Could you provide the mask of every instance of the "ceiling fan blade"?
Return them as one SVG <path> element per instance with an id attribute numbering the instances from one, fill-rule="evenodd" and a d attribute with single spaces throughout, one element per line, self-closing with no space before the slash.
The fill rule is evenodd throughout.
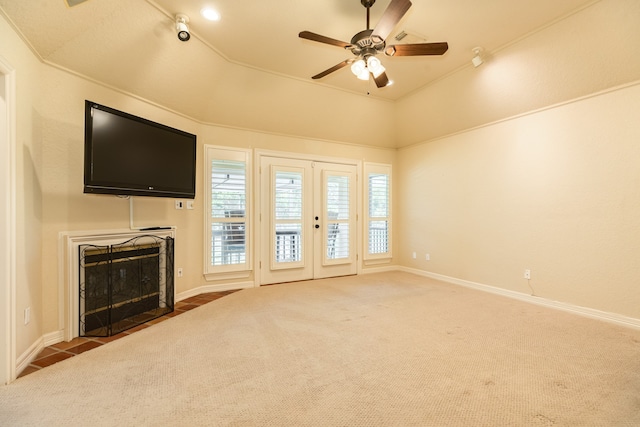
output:
<path id="1" fill-rule="evenodd" d="M 354 61 L 352 59 L 348 59 L 344 61 L 320 73 L 312 77 L 312 79 L 319 79 L 323 77 L 346 66 L 352 62 Z"/>
<path id="2" fill-rule="evenodd" d="M 377 77 L 374 76 L 374 80 L 378 88 L 382 88 L 388 85 L 389 84 L 389 80 L 386 74 L 386 72 L 383 72 Z"/>
<path id="3" fill-rule="evenodd" d="M 438 42 L 436 43 L 403 44 L 397 45 L 390 45 L 385 48 L 385 54 L 388 56 L 408 56 L 431 55 L 443 55 L 448 49 L 448 42 Z"/>
<path id="4" fill-rule="evenodd" d="M 324 36 L 311 32 L 307 31 L 303 31 L 299 33 L 299 37 L 305 39 L 322 43 L 338 46 L 344 48 L 351 46 L 350 44 L 345 42 Z"/>
<path id="5" fill-rule="evenodd" d="M 379 38 L 381 42 L 386 39 L 411 6 L 412 4 L 410 0 L 392 0 L 391 2 L 378 23 L 372 33 L 372 37 Z"/>

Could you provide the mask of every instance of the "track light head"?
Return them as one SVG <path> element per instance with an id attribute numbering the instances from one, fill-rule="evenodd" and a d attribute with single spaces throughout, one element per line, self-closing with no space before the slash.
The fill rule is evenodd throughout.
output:
<path id="1" fill-rule="evenodd" d="M 190 39 L 190 34 L 188 24 L 189 20 L 188 16 L 179 13 L 176 17 L 176 25 L 177 35 L 179 40 L 185 42 Z"/>

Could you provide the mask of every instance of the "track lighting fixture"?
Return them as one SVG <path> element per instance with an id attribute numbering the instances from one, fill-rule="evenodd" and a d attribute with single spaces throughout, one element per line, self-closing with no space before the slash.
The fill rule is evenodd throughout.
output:
<path id="1" fill-rule="evenodd" d="M 176 25 L 177 35 L 179 40 L 185 42 L 190 39 L 190 34 L 188 26 L 189 19 L 187 15 L 182 14 L 178 14 L 176 17 Z"/>
<path id="2" fill-rule="evenodd" d="M 478 67 L 483 64 L 484 60 L 483 55 L 484 49 L 480 47 L 476 47 L 471 50 L 474 54 L 474 56 L 471 61 L 474 67 Z"/>

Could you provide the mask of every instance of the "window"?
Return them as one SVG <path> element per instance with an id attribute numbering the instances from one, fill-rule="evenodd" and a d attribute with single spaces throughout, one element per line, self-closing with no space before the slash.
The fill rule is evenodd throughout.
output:
<path id="1" fill-rule="evenodd" d="M 250 165 L 250 150 L 222 148 L 211 146 L 205 146 L 206 167 L 205 172 L 206 196 L 206 208 L 205 275 L 210 274 L 237 272 L 249 270 L 249 217 L 250 211 L 249 207 Z"/>
<path id="2" fill-rule="evenodd" d="M 366 243 L 365 260 L 385 258 L 390 258 L 392 250 L 391 245 L 392 241 L 391 236 L 391 166 L 371 163 L 366 163 L 364 166 L 366 181 Z"/>

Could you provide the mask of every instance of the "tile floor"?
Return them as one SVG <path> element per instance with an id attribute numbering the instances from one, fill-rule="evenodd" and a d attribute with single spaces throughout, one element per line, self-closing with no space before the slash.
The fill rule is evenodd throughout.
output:
<path id="1" fill-rule="evenodd" d="M 78 337 L 69 342 L 61 342 L 48 347 L 44 348 L 32 362 L 20 373 L 18 377 L 22 377 L 36 371 L 66 359 L 90 350 L 140 330 L 174 317 L 192 309 L 235 292 L 235 290 L 229 291 L 207 293 L 188 298 L 174 304 L 174 311 L 163 316 L 117 334 L 110 337 Z"/>

